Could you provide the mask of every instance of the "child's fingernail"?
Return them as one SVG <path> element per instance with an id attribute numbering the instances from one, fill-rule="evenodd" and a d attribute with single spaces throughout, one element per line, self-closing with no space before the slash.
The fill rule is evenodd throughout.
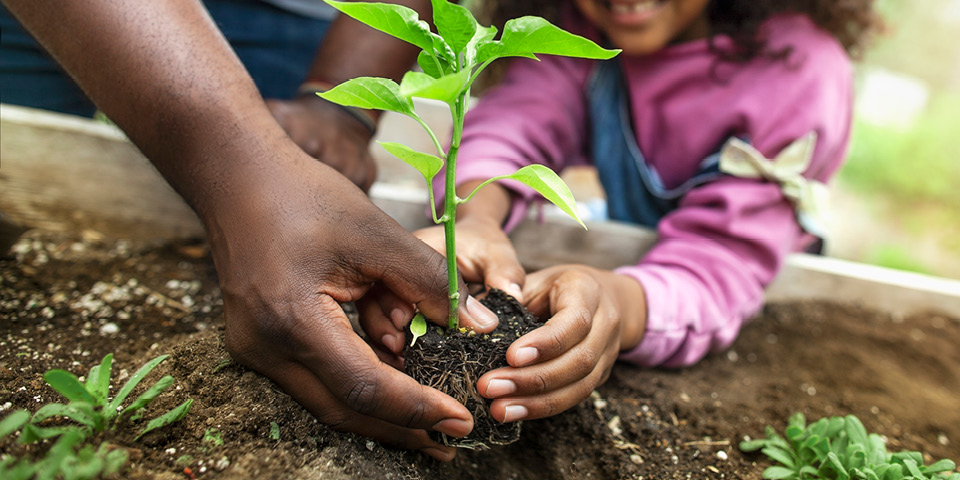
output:
<path id="1" fill-rule="evenodd" d="M 486 390 L 486 397 L 491 398 L 512 394 L 517 390 L 516 384 L 512 381 L 504 379 L 494 379 L 489 381 Z"/>
<path id="2" fill-rule="evenodd" d="M 385 334 L 381 339 L 381 343 L 388 348 L 391 352 L 395 353 L 399 353 L 402 347 L 402 342 L 403 342 L 397 334 Z"/>
<path id="3" fill-rule="evenodd" d="M 467 300 L 465 307 L 471 318 L 483 329 L 492 329 L 498 324 L 499 320 L 495 314 L 484 306 L 471 295 Z"/>
<path id="4" fill-rule="evenodd" d="M 473 426 L 471 422 L 465 420 L 454 418 L 450 418 L 441 421 L 435 424 L 432 429 L 450 436 L 457 437 L 462 437 L 468 434 L 472 430 Z"/>
<path id="5" fill-rule="evenodd" d="M 537 349 L 533 347 L 524 347 L 517 350 L 515 356 L 516 367 L 520 367 L 525 366 L 531 363 L 537 359 L 539 355 L 539 353 Z"/>
<path id="6" fill-rule="evenodd" d="M 527 417 L 528 412 L 527 408 L 521 405 L 512 405 L 505 407 L 504 423 L 511 422 L 521 420 Z"/>

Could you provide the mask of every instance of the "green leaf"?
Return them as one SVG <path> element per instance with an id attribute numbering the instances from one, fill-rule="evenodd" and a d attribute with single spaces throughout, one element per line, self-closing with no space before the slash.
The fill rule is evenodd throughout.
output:
<path id="1" fill-rule="evenodd" d="M 863 446 L 865 450 L 868 445 L 868 439 L 866 430 L 861 421 L 855 415 L 849 415 L 845 417 L 846 424 L 845 429 L 847 435 L 850 439 L 851 444 L 857 444 Z"/>
<path id="2" fill-rule="evenodd" d="M 156 397 L 173 384 L 174 378 L 168 375 L 163 377 L 143 393 L 133 402 L 119 413 L 119 418 L 129 414 L 134 414 L 139 410 L 151 403 Z"/>
<path id="3" fill-rule="evenodd" d="M 911 459 L 906 459 L 902 462 L 907 469 L 910 474 L 917 477 L 922 477 L 923 473 L 919 470 L 918 464 Z"/>
<path id="4" fill-rule="evenodd" d="M 478 28 L 477 21 L 468 9 L 447 0 L 432 0 L 434 24 L 439 34 L 452 49 L 455 55 L 459 55 L 473 38 Z"/>
<path id="5" fill-rule="evenodd" d="M 425 73 L 410 71 L 405 74 L 400 85 L 400 94 L 407 98 L 415 97 L 439 100 L 449 104 L 458 98 L 460 94 L 464 92 L 470 79 L 470 70 L 464 70 L 460 72 L 435 78 Z"/>
<path id="6" fill-rule="evenodd" d="M 344 106 L 391 111 L 409 115 L 414 114 L 414 108 L 411 101 L 400 93 L 400 88 L 396 83 L 388 79 L 373 77 L 358 77 L 343 83 L 325 92 L 317 93 L 321 98 Z"/>
<path id="7" fill-rule="evenodd" d="M 96 365 L 92 367 L 86 379 L 85 388 L 96 400 L 95 406 L 101 407 L 105 405 L 109 392 L 109 384 L 113 357 L 112 353 L 106 355 L 100 365 Z"/>
<path id="8" fill-rule="evenodd" d="M 487 43 L 481 47 L 478 56 L 478 62 L 483 62 L 489 59 L 494 58 L 517 56 L 531 58 L 536 58 L 536 54 L 547 54 L 596 59 L 609 59 L 619 54 L 620 50 L 606 50 L 590 40 L 566 31 L 552 24 L 543 18 L 532 16 L 526 16 L 507 21 L 502 35 L 499 41 Z"/>
<path id="9" fill-rule="evenodd" d="M 513 179 L 529 186 L 538 192 L 585 228 L 586 227 L 576 212 L 576 204 L 572 193 L 560 177 L 549 168 L 543 165 L 533 164 L 524 167 L 512 174 L 500 177 L 500 179 Z"/>
<path id="10" fill-rule="evenodd" d="M 839 432 L 843 430 L 845 425 L 845 421 L 844 418 L 838 416 L 836 417 L 831 417 L 828 422 L 828 426 L 824 436 L 832 438 L 836 436 Z"/>
<path id="11" fill-rule="evenodd" d="M 903 469 L 901 465 L 897 464 L 887 464 L 878 468 L 878 474 L 882 480 L 899 480 L 903 478 Z"/>
<path id="12" fill-rule="evenodd" d="M 23 427 L 21 434 L 18 440 L 18 444 L 27 444 L 34 443 L 40 440 L 56 437 L 68 432 L 79 432 L 84 433 L 82 428 L 77 426 L 49 427 L 40 427 L 31 423 L 26 423 Z"/>
<path id="13" fill-rule="evenodd" d="M 31 422 L 38 423 L 55 416 L 63 416 L 96 430 L 98 426 L 103 424 L 102 418 L 98 423 L 98 418 L 100 415 L 95 412 L 92 405 L 79 402 L 73 402 L 68 405 L 56 403 L 44 405 L 33 416 Z"/>
<path id="14" fill-rule="evenodd" d="M 154 430 L 176 422 L 180 420 L 188 413 L 194 399 L 188 399 L 185 402 L 161 416 L 153 419 L 147 425 L 134 439 L 137 440 L 144 435 Z"/>
<path id="15" fill-rule="evenodd" d="M 439 78 L 450 71 L 450 67 L 444 60 L 436 58 L 430 53 L 422 50 L 418 56 L 417 62 L 418 64 L 424 72 L 434 78 Z M 438 61 L 440 65 L 438 67 Z"/>
<path id="16" fill-rule="evenodd" d="M 96 405 L 96 401 L 93 397 L 80 382 L 76 376 L 66 371 L 58 369 L 54 369 L 45 373 L 43 378 L 49 385 L 60 393 L 66 398 L 72 401 L 78 401 Z"/>
<path id="17" fill-rule="evenodd" d="M 801 478 L 806 478 L 802 475 L 806 475 L 814 479 L 817 474 L 817 469 L 810 465 L 803 465 L 799 470 L 800 475 L 801 473 Z"/>
<path id="18" fill-rule="evenodd" d="M 279 426 L 275 421 L 271 421 L 270 424 L 269 438 L 272 440 L 280 440 L 280 430 Z"/>
<path id="19" fill-rule="evenodd" d="M 739 445 L 740 450 L 747 452 L 752 452 L 758 450 L 765 447 L 769 444 L 769 440 L 765 439 L 758 439 L 756 440 L 742 441 Z"/>
<path id="20" fill-rule="evenodd" d="M 341 12 L 373 28 L 417 46 L 422 50 L 433 51 L 438 48 L 449 50 L 450 48 L 441 37 L 431 32 L 428 24 L 420 19 L 416 11 L 405 6 L 382 3 L 358 2 L 342 2 L 330 0 L 324 0 L 329 4 Z M 452 52 L 446 53 L 449 57 Z"/>
<path id="21" fill-rule="evenodd" d="M 942 459 L 938 461 L 925 468 L 925 473 L 935 473 L 948 472 L 952 471 L 956 469 L 956 464 L 952 460 L 946 459 Z"/>
<path id="22" fill-rule="evenodd" d="M 805 417 L 802 412 L 797 412 L 790 417 L 788 421 L 788 426 L 793 426 L 798 427 L 802 430 L 806 429 L 806 421 Z"/>
<path id="23" fill-rule="evenodd" d="M 444 163 L 442 159 L 436 156 L 417 151 L 405 145 L 394 142 L 378 142 L 383 148 L 396 157 L 402 160 L 420 172 L 429 184 L 434 177 L 442 168 Z"/>
<path id="24" fill-rule="evenodd" d="M 497 28 L 493 26 L 486 27 L 480 26 L 477 30 L 474 36 L 468 44 L 465 50 L 465 57 L 466 65 L 470 67 L 475 66 L 478 62 L 479 51 L 483 48 L 483 46 L 491 43 L 498 32 Z"/>
<path id="25" fill-rule="evenodd" d="M 895 453 L 891 456 L 891 460 L 901 464 L 905 464 L 905 461 L 909 460 L 914 462 L 917 466 L 923 464 L 923 458 L 921 453 L 916 451 L 905 451 Z"/>
<path id="26" fill-rule="evenodd" d="M 804 436 L 807 432 L 805 431 L 803 427 L 795 425 L 789 425 L 785 430 L 785 437 L 792 442 L 796 443 L 800 441 Z"/>
<path id="27" fill-rule="evenodd" d="M 0 421 L 0 438 L 4 437 L 14 432 L 22 427 L 30 418 L 30 413 L 26 410 L 21 409 L 13 412 L 4 417 L 2 421 Z"/>
<path id="28" fill-rule="evenodd" d="M 876 434 L 870 434 L 868 437 L 868 442 L 866 454 L 866 460 L 868 464 L 873 465 L 882 464 L 886 462 L 887 453 L 885 444 L 882 438 Z"/>
<path id="29" fill-rule="evenodd" d="M 115 417 L 119 408 L 129 395 L 140 382 L 147 375 L 158 365 L 170 356 L 168 355 L 161 355 L 151 360 L 135 372 L 122 387 L 115 398 L 107 405 L 103 412 L 105 417 L 108 419 Z"/>
<path id="30" fill-rule="evenodd" d="M 868 468 L 864 468 L 863 470 L 856 470 L 858 475 L 866 480 L 880 480 L 879 476 L 872 469 Z"/>
<path id="31" fill-rule="evenodd" d="M 125 449 L 115 449 L 107 452 L 104 458 L 104 464 L 103 475 L 108 477 L 109 476 L 119 472 L 126 462 L 127 462 L 129 454 Z M 100 446 L 101 450 L 105 448 L 107 444 L 105 443 Z"/>
<path id="32" fill-rule="evenodd" d="M 790 468 L 795 469 L 796 467 L 796 463 L 791 452 L 786 451 L 777 447 L 770 446 L 762 450 L 762 453 L 774 460 Z"/>
<path id="33" fill-rule="evenodd" d="M 762 476 L 765 479 L 786 479 L 795 478 L 795 472 L 791 469 L 779 466 L 771 466 L 763 471 Z"/>
<path id="34" fill-rule="evenodd" d="M 827 455 L 827 465 L 831 468 L 840 476 L 848 476 L 847 472 L 847 468 L 841 461 L 839 456 L 832 452 Z"/>
<path id="35" fill-rule="evenodd" d="M 413 346 L 418 338 L 426 333 L 427 329 L 427 323 L 425 318 L 422 314 L 418 313 L 412 320 L 410 324 L 410 329 L 413 337 L 410 345 Z"/>
<path id="36" fill-rule="evenodd" d="M 0 460 L 0 477 L 9 480 L 28 480 L 34 477 L 35 473 L 40 465 L 32 463 L 27 459 L 18 459 L 13 456 Z"/>

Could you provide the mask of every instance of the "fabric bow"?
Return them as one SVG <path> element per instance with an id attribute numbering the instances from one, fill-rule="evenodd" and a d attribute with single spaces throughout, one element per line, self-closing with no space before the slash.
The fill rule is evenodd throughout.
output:
<path id="1" fill-rule="evenodd" d="M 817 138 L 816 133 L 812 131 L 784 148 L 774 159 L 768 159 L 747 142 L 735 137 L 728 140 L 721 150 L 719 168 L 723 173 L 742 178 L 759 178 L 778 183 L 783 194 L 795 208 L 798 222 L 805 231 L 822 239 L 827 238 L 823 220 L 828 194 L 826 185 L 821 182 L 803 177 L 803 173 L 809 168 Z"/>

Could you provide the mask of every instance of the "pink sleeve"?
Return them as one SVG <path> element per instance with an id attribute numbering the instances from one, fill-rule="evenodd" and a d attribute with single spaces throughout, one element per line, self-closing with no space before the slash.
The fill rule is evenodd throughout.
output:
<path id="1" fill-rule="evenodd" d="M 536 163 L 543 164 L 558 172 L 571 163 L 585 163 L 584 140 L 586 128 L 586 117 L 583 87 L 589 67 L 588 61 L 543 55 L 540 62 L 528 59 L 516 59 L 512 61 L 502 82 L 482 97 L 474 108 L 467 114 L 464 133 L 457 159 L 457 185 L 472 180 L 485 180 L 500 175 L 511 174 L 523 166 Z M 505 224 L 507 231 L 523 220 L 528 204 L 540 195 L 532 189 L 518 182 L 502 181 L 503 185 L 516 194 L 513 209 Z M 437 199 L 441 199 L 444 187 L 442 173 L 435 178 L 434 185 Z"/>
<path id="2" fill-rule="evenodd" d="M 762 306 L 764 289 L 780 270 L 788 253 L 796 249 L 807 237 L 796 222 L 793 208 L 774 183 L 725 176 L 691 191 L 681 201 L 678 207 L 658 224 L 659 241 L 638 265 L 619 268 L 617 272 L 637 278 L 646 292 L 648 313 L 646 335 L 637 347 L 621 354 L 621 359 L 646 366 L 682 367 L 692 365 L 708 354 L 728 348 L 738 335 L 742 324 Z M 819 133 L 812 164 L 804 176 L 827 182 L 845 157 L 849 138 L 852 92 L 850 66 L 841 51 L 820 63 L 790 72 L 789 81 L 766 82 L 779 88 L 756 88 L 743 108 L 745 132 L 752 144 L 768 158 L 773 158 L 787 145 L 811 131 Z"/>

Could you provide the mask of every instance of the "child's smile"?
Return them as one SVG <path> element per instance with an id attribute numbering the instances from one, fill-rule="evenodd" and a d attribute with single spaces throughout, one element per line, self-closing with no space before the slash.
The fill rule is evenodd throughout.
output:
<path id="1" fill-rule="evenodd" d="M 601 1 L 600 3 L 610 11 L 610 17 L 612 22 L 624 26 L 639 26 L 656 14 L 658 10 L 662 7 L 666 0 L 644 0 L 632 1 L 629 0 L 625 1 Z"/>
<path id="2" fill-rule="evenodd" d="M 577 6 L 589 21 L 604 32 L 615 46 L 624 50 L 625 54 L 640 55 L 652 53 L 670 44 L 704 37 L 709 34 L 709 23 L 706 10 L 709 0 L 576 0 Z"/>

